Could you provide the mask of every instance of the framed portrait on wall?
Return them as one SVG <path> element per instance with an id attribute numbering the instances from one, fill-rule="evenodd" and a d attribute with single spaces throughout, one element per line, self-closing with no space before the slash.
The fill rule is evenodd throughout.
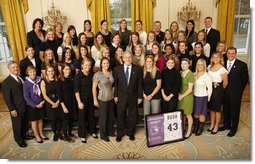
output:
<path id="1" fill-rule="evenodd" d="M 147 146 L 150 147 L 167 143 L 173 142 L 180 141 L 184 140 L 184 130 L 183 115 L 183 111 L 177 110 L 179 111 L 177 111 L 161 114 L 146 115 L 146 128 Z"/>

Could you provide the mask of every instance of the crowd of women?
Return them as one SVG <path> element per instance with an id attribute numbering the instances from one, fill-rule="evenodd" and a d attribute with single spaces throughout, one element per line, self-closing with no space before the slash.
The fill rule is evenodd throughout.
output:
<path id="1" fill-rule="evenodd" d="M 212 18 L 208 16 L 205 20 L 205 29 L 195 32 L 195 24 L 193 20 L 189 20 L 185 30 L 180 30 L 176 20 L 170 24 L 169 28 L 162 32 L 160 21 L 155 21 L 153 31 L 145 32 L 142 28 L 142 20 L 136 20 L 136 29 L 133 33 L 127 29 L 127 21 L 124 19 L 120 21 L 118 31 L 112 32 L 108 30 L 108 20 L 101 20 L 101 30 L 95 34 L 91 30 L 92 26 L 90 20 L 84 20 L 84 31 L 78 35 L 73 25 L 68 26 L 67 32 L 63 33 L 63 26 L 57 22 L 54 27 L 43 30 L 43 21 L 38 18 L 33 21 L 33 30 L 27 33 L 28 46 L 26 48 L 26 58 L 20 62 L 21 77 L 24 81 L 23 89 L 24 97 L 28 107 L 29 119 L 37 142 L 42 143 L 47 138 L 43 132 L 43 118 L 50 121 L 54 142 L 59 139 L 74 142 L 77 137 L 73 132 L 73 123 L 77 119 L 78 129 L 78 136 L 82 142 L 86 143 L 87 134 L 91 134 L 93 138 L 98 138 L 96 126 L 95 109 L 99 108 L 99 124 L 100 138 L 109 143 L 109 136 L 115 136 L 113 125 L 118 112 L 114 101 L 114 68 L 123 64 L 122 56 L 125 51 L 132 52 L 132 64 L 138 65 L 143 73 L 143 102 L 142 107 L 145 115 L 170 112 L 177 110 L 183 110 L 188 125 L 185 129 L 185 138 L 189 138 L 193 132 L 197 136 L 202 134 L 206 116 L 209 108 L 211 125 L 207 131 L 215 135 L 218 131 L 221 118 L 221 110 L 224 98 L 224 90 L 228 83 L 228 70 L 223 66 L 227 59 L 227 50 L 225 42 L 220 40 L 218 31 L 212 28 Z M 217 32 L 207 41 L 208 30 Z"/>

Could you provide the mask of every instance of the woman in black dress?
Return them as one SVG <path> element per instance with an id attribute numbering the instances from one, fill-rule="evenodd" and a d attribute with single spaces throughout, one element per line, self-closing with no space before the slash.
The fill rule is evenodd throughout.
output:
<path id="1" fill-rule="evenodd" d="M 181 86 L 181 76 L 179 72 L 179 71 L 176 70 L 175 65 L 175 58 L 170 56 L 168 56 L 166 62 L 166 68 L 162 73 L 162 86 L 161 91 L 163 99 L 162 100 L 162 113 L 170 112 L 176 110 L 178 102 L 178 94 L 180 90 Z"/>
<path id="2" fill-rule="evenodd" d="M 86 124 L 88 124 L 88 129 L 91 134 L 93 138 L 98 138 L 96 134 L 96 125 L 94 115 L 94 108 L 92 91 L 92 87 L 93 73 L 91 73 L 91 65 L 92 63 L 90 59 L 86 58 L 82 61 L 82 68 L 80 72 L 75 76 L 74 81 L 74 86 L 75 96 L 78 103 L 78 135 L 83 143 L 86 143 Z"/>
<path id="3" fill-rule="evenodd" d="M 77 138 L 76 137 L 73 133 L 72 135 L 72 133 L 74 116 L 76 112 L 76 102 L 75 95 L 73 90 L 74 84 L 72 79 L 71 78 L 71 67 L 68 63 L 64 63 L 61 68 L 60 81 L 60 103 L 62 107 L 64 114 L 63 127 L 64 139 L 69 142 L 74 142 L 74 141 L 71 137 Z"/>
<path id="4" fill-rule="evenodd" d="M 51 127 L 54 134 L 53 139 L 53 141 L 58 141 L 58 139 L 63 139 L 63 137 L 61 133 L 61 129 L 63 117 L 63 112 L 60 106 L 59 101 L 59 82 L 56 75 L 53 67 L 51 66 L 46 66 L 45 73 L 45 77 L 43 81 L 42 79 L 41 86 L 42 94 L 45 100 L 46 104 L 46 118 L 51 121 Z"/>

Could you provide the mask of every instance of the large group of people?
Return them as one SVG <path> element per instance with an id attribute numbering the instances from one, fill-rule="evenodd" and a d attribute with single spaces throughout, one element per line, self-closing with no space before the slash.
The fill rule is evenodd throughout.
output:
<path id="1" fill-rule="evenodd" d="M 193 133 L 197 136 L 202 135 L 206 117 L 209 111 L 211 124 L 207 131 L 213 134 L 228 129 L 228 136 L 232 137 L 237 133 L 242 95 L 248 80 L 248 74 L 247 65 L 236 58 L 237 54 L 236 48 L 232 47 L 227 48 L 226 43 L 220 40 L 220 32 L 212 27 L 212 18 L 207 16 L 204 20 L 205 28 L 197 32 L 195 30 L 195 24 L 194 20 L 188 20 L 186 30 L 180 30 L 177 21 L 172 22 L 165 32 L 161 31 L 161 21 L 154 21 L 153 30 L 146 33 L 142 28 L 142 20 L 136 20 L 136 30 L 132 32 L 127 29 L 127 21 L 123 18 L 119 24 L 119 30 L 114 32 L 109 31 L 107 20 L 101 20 L 101 30 L 95 34 L 91 30 L 91 20 L 84 20 L 84 30 L 78 36 L 74 25 L 68 27 L 67 32 L 63 32 L 63 26 L 58 22 L 54 27 L 43 30 L 43 20 L 36 18 L 33 22 L 33 30 L 27 33 L 26 57 L 18 63 L 13 61 L 8 64 L 10 75 L 2 82 L 3 96 L 10 111 L 15 141 L 21 147 L 27 147 L 25 140 L 33 138 L 28 132 L 30 121 L 35 140 L 39 143 L 50 139 L 43 133 L 43 121 L 50 122 L 53 137 L 53 141 L 64 140 L 68 142 L 73 142 L 79 137 L 82 143 L 86 143 L 88 134 L 94 138 L 98 138 L 95 115 L 95 109 L 99 109 L 99 133 L 102 140 L 109 142 L 109 137 L 116 137 L 116 142 L 121 142 L 123 136 L 127 135 L 131 141 L 135 140 L 135 133 L 138 116 L 138 107 L 142 107 L 145 115 L 171 112 L 177 110 L 183 110 L 187 124 L 185 131 L 185 138 L 188 139 Z M 77 120 L 78 130 L 78 137 L 73 132 L 73 122 Z M 220 127 L 220 121 L 223 112 L 224 127 Z M 116 134 L 113 127 L 115 122 L 117 123 Z"/>

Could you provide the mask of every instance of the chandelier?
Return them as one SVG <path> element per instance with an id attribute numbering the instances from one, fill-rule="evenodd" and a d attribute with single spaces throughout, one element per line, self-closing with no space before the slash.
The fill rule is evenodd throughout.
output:
<path id="1" fill-rule="evenodd" d="M 56 24 L 58 22 L 62 24 L 63 25 L 65 24 L 67 20 L 67 16 L 62 16 L 60 10 L 57 10 L 55 7 L 54 3 L 52 1 L 52 5 L 50 9 L 51 10 L 48 10 L 47 14 L 48 15 L 42 18 L 45 24 L 49 27 L 53 27 L 55 23 Z"/>
<path id="2" fill-rule="evenodd" d="M 180 10 L 177 14 L 178 22 L 184 27 L 186 27 L 186 22 L 189 20 L 194 20 L 196 22 L 200 22 L 201 12 L 202 11 L 197 11 L 197 7 L 192 4 L 191 0 L 188 0 L 188 2 L 185 7 L 184 5 L 181 10 L 181 12 Z"/>

